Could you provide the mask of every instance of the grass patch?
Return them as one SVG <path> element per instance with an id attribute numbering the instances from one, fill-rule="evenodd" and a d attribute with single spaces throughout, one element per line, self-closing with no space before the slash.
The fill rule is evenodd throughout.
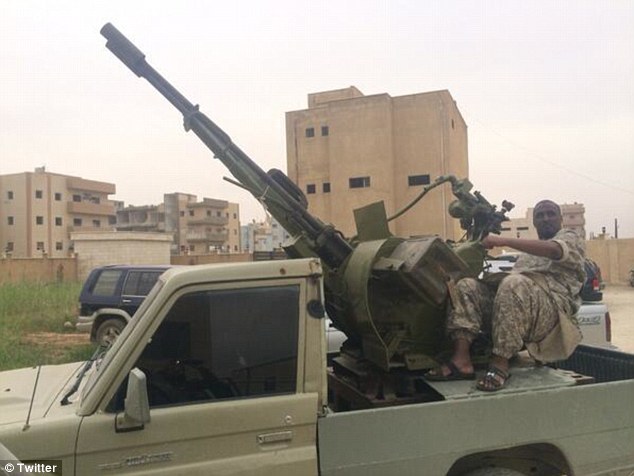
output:
<path id="1" fill-rule="evenodd" d="M 78 333 L 72 328 L 64 327 L 65 322 L 75 323 L 77 312 L 77 305 L 82 283 L 19 283 L 0 285 L 0 327 L 1 331 L 0 348 L 0 370 L 26 367 L 42 364 L 56 364 L 84 360 L 92 354 L 94 347 L 89 341 L 88 335 Z"/>

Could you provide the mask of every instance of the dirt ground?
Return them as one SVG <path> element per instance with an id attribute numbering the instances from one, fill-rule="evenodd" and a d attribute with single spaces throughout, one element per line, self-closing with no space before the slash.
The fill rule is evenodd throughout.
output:
<path id="1" fill-rule="evenodd" d="M 612 343 L 621 350 L 630 353 L 634 353 L 634 287 L 623 285 L 612 285 L 608 284 L 603 291 L 603 302 L 607 305 L 611 317 Z"/>

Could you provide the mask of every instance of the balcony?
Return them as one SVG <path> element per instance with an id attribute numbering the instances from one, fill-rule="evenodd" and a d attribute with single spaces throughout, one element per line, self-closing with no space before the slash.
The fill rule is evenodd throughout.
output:
<path id="1" fill-rule="evenodd" d="M 98 232 L 109 232 L 116 231 L 114 225 L 108 225 L 100 227 L 88 226 L 75 226 L 71 225 L 67 227 L 67 233 L 78 232 L 83 232 L 87 233 Z"/>
<path id="2" fill-rule="evenodd" d="M 225 216 L 217 217 L 219 216 L 206 216 L 208 217 L 196 218 L 192 218 L 188 219 L 187 224 L 189 226 L 203 225 L 224 226 L 228 224 L 228 218 Z"/>
<path id="3" fill-rule="evenodd" d="M 103 194 L 116 194 L 116 188 L 115 184 L 103 182 L 88 180 L 77 177 L 67 177 L 66 185 L 69 190 L 73 190 L 91 192 Z"/>
<path id="4" fill-rule="evenodd" d="M 208 232 L 188 232 L 186 235 L 186 240 L 189 242 L 196 242 L 219 243 L 225 243 L 228 239 L 229 233 L 227 232 L 218 233 Z"/>
<path id="5" fill-rule="evenodd" d="M 208 198 L 204 198 L 202 202 L 188 203 L 187 206 L 188 209 L 199 208 L 205 208 L 226 209 L 228 206 L 228 202 L 224 200 L 212 199 Z"/>
<path id="6" fill-rule="evenodd" d="M 99 215 L 108 216 L 114 216 L 116 215 L 113 201 L 107 201 L 106 203 L 98 204 L 87 202 L 67 202 L 67 210 L 69 214 Z"/>

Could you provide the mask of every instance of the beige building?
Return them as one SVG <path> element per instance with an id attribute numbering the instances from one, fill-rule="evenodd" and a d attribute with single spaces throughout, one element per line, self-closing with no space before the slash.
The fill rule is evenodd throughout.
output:
<path id="1" fill-rule="evenodd" d="M 286 113 L 287 157 L 288 176 L 306 193 L 310 211 L 326 222 L 332 223 L 348 237 L 357 233 L 352 210 L 380 200 L 384 201 L 388 217 L 405 206 L 420 193 L 424 185 L 434 181 L 440 175 L 453 174 L 460 178 L 468 177 L 467 127 L 450 93 L 445 90 L 395 97 L 385 94 L 365 96 L 355 86 L 344 89 L 308 94 L 308 109 Z M 462 234 L 458 221 L 448 216 L 447 207 L 453 199 L 449 185 L 444 185 L 429 194 L 409 212 L 389 224 L 392 233 L 402 236 L 437 234 L 448 239 L 458 239 Z"/>
<path id="2" fill-rule="evenodd" d="M 241 249 L 240 240 L 239 204 L 211 198 L 204 198 L 199 202 L 196 195 L 181 193 L 164 194 L 164 202 L 159 205 L 136 206 L 120 207 L 117 211 L 117 229 L 128 231 L 145 231 L 164 232 L 173 234 L 172 255 L 193 254 L 200 255 L 220 253 L 239 253 Z"/>
<path id="3" fill-rule="evenodd" d="M 503 223 L 501 236 L 529 239 L 538 239 L 537 233 L 532 221 L 533 212 L 534 208 L 528 208 L 524 217 L 514 218 L 507 222 Z M 585 222 L 585 208 L 583 204 L 574 203 L 572 204 L 561 204 L 560 206 L 562 213 L 563 223 L 563 227 L 572 229 L 578 233 L 580 237 L 586 239 Z"/>
<path id="4" fill-rule="evenodd" d="M 47 172 L 41 167 L 32 172 L 4 175 L 0 176 L 0 246 L 5 256 L 20 257 L 61 257 L 68 256 L 72 250 L 71 231 L 112 230 L 115 222 L 115 203 L 107 198 L 117 191 L 114 184 Z"/>

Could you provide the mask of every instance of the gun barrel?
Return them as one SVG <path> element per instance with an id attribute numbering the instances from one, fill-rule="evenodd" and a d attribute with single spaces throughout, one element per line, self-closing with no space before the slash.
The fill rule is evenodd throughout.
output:
<path id="1" fill-rule="evenodd" d="M 352 247 L 331 225 L 326 225 L 307 211 L 305 205 L 300 199 L 288 177 L 280 178 L 278 174 L 270 175 L 263 170 L 232 142 L 230 137 L 218 126 L 200 111 L 198 107 L 189 101 L 154 69 L 147 62 L 143 53 L 111 24 L 108 23 L 101 28 L 101 33 L 107 40 L 106 47 L 130 69 L 136 76 L 144 78 L 162 94 L 183 116 L 185 129 L 193 131 L 214 154 L 229 170 L 236 179 L 259 200 L 290 234 L 295 237 L 302 236 L 307 240 L 314 251 L 330 268 L 338 268 L 352 251 Z"/>

